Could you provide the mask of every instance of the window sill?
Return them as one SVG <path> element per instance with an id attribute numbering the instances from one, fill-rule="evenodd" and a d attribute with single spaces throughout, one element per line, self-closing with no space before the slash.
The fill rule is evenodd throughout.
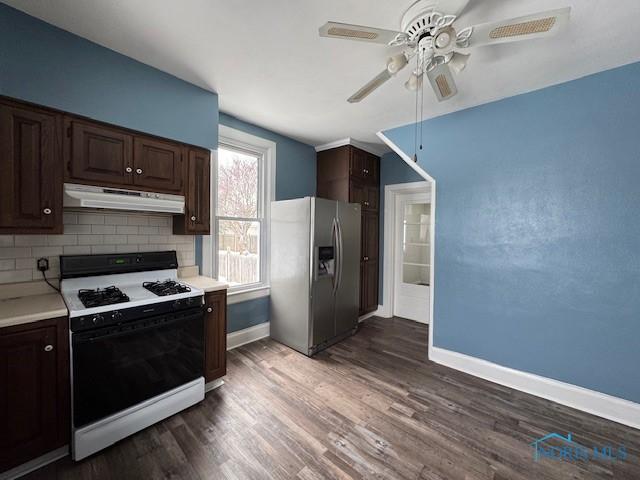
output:
<path id="1" fill-rule="evenodd" d="M 270 288 L 267 284 L 262 286 L 256 287 L 250 289 L 246 289 L 235 291 L 229 291 L 227 295 L 227 304 L 233 304 L 238 303 L 254 299 L 265 297 L 270 295 Z"/>

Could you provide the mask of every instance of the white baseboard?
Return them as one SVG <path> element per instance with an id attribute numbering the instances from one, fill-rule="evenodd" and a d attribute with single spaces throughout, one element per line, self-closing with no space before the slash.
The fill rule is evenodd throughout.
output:
<path id="1" fill-rule="evenodd" d="M 384 318 L 392 318 L 393 316 L 392 312 L 390 310 L 387 306 L 383 305 L 379 305 L 378 308 L 375 313 L 377 317 L 378 316 Z"/>
<path id="2" fill-rule="evenodd" d="M 575 385 L 498 365 L 494 363 L 434 346 L 429 353 L 429 359 L 439 364 L 521 391 L 540 397 L 613 421 L 635 428 L 640 430 L 640 404 Z"/>
<path id="3" fill-rule="evenodd" d="M 270 336 L 270 323 L 266 322 L 245 329 L 230 333 L 227 336 L 227 351 L 258 340 Z"/>
<path id="4" fill-rule="evenodd" d="M 0 480 L 12 480 L 25 475 L 60 459 L 67 456 L 69 453 L 69 445 L 62 446 L 64 447 L 59 448 L 11 469 L 7 471 L 0 473 Z"/>

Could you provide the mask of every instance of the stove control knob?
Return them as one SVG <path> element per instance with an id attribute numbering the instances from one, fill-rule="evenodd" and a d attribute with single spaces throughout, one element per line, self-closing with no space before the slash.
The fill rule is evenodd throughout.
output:
<path id="1" fill-rule="evenodd" d="M 122 320 L 123 316 L 121 312 L 117 311 L 116 311 L 111 314 L 111 319 L 114 321 L 118 321 Z"/>
<path id="2" fill-rule="evenodd" d="M 181 303 L 180 300 L 175 300 L 173 303 L 173 308 L 176 309 L 180 308 L 181 307 Z"/>
<path id="3" fill-rule="evenodd" d="M 92 321 L 93 325 L 97 325 L 103 322 L 104 319 L 102 315 L 98 314 L 92 318 Z"/>

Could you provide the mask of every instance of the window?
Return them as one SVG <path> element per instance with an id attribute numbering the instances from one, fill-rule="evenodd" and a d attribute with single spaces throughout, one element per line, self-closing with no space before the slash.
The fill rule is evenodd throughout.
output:
<path id="1" fill-rule="evenodd" d="M 217 196 L 216 206 L 217 208 L 216 223 L 218 254 L 217 262 L 219 279 L 228 283 L 232 287 L 245 286 L 260 283 L 262 276 L 260 259 L 262 252 L 261 232 L 263 223 L 261 189 L 261 166 L 263 162 L 263 155 L 257 152 L 241 150 L 234 146 L 221 144 L 218 149 Z"/>
<path id="2" fill-rule="evenodd" d="M 229 295 L 238 297 L 234 301 L 243 301 L 245 292 L 263 291 L 268 294 L 268 261 L 269 208 L 274 189 L 275 155 L 275 143 L 221 125 L 218 152 L 213 167 L 212 183 L 214 208 L 211 237 L 203 242 L 203 267 L 205 274 L 209 270 L 215 277 L 230 284 Z M 230 304 L 234 302 L 230 297 Z"/>

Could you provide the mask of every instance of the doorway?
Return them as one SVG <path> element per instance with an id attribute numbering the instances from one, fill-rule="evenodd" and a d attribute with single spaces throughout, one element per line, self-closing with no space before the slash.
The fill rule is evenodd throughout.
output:
<path id="1" fill-rule="evenodd" d="M 432 293 L 433 273 L 432 269 L 434 213 L 432 200 L 433 182 L 423 181 L 399 184 L 386 185 L 384 195 L 384 254 L 383 277 L 383 304 L 379 315 L 387 317 L 397 316 L 422 323 L 430 323 L 432 313 Z"/>
<path id="2" fill-rule="evenodd" d="M 428 194 L 424 193 L 406 193 L 396 195 L 396 201 L 394 255 L 394 300 L 393 315 L 424 323 L 429 323 L 430 275 L 430 222 L 431 206 Z"/>

